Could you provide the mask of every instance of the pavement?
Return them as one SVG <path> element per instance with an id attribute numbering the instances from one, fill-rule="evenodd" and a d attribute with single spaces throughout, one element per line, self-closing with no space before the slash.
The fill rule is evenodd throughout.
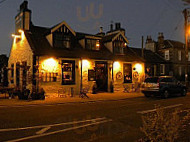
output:
<path id="1" fill-rule="evenodd" d="M 16 106 L 33 105 L 47 105 L 72 103 L 87 103 L 101 101 L 111 101 L 122 100 L 130 98 L 140 97 L 145 96 L 140 92 L 125 93 L 123 92 L 117 92 L 115 93 L 106 93 L 88 94 L 88 97 L 90 98 L 80 98 L 79 96 L 69 97 L 70 96 L 62 97 L 46 97 L 46 99 L 44 100 L 19 100 L 16 96 L 16 98 L 9 99 L 7 95 L 6 99 L 4 94 L 0 94 L 0 107 Z"/>

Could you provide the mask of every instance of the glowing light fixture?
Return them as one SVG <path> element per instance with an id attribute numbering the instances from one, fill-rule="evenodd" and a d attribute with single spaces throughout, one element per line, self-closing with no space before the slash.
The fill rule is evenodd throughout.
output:
<path id="1" fill-rule="evenodd" d="M 53 73 L 57 72 L 58 68 L 58 63 L 54 58 L 50 58 L 45 60 L 44 60 L 42 64 L 42 69 L 48 72 L 55 72 Z"/>
<path id="2" fill-rule="evenodd" d="M 90 66 L 90 62 L 87 60 L 82 60 L 82 65 L 83 69 L 88 69 Z"/>
<path id="3" fill-rule="evenodd" d="M 113 63 L 113 66 L 114 70 L 119 70 L 121 66 L 119 62 L 117 61 Z"/>
<path id="4" fill-rule="evenodd" d="M 96 43 L 96 47 L 100 47 L 100 44 L 98 43 Z"/>
<path id="5" fill-rule="evenodd" d="M 21 36 L 19 35 L 12 34 L 12 37 L 15 38 L 21 38 Z"/>
<path id="6" fill-rule="evenodd" d="M 14 38 L 14 42 L 15 44 L 17 39 L 22 39 L 20 40 L 24 39 L 24 31 L 20 29 L 17 31 L 21 34 L 20 35 L 12 34 L 12 37 Z"/>
<path id="7" fill-rule="evenodd" d="M 135 65 L 135 70 L 139 73 L 143 72 L 142 71 L 142 65 L 138 63 L 136 64 Z"/>
<path id="8" fill-rule="evenodd" d="M 125 48 L 127 45 L 127 43 L 124 43 Z"/>

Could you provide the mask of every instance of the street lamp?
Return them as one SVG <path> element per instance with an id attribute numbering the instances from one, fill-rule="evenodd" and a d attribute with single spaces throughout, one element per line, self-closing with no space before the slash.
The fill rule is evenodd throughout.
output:
<path id="1" fill-rule="evenodd" d="M 190 29 L 188 27 L 188 23 L 187 25 L 188 21 L 189 16 L 190 18 L 189 12 L 188 14 L 189 9 L 185 9 L 183 12 L 184 16 L 184 21 L 185 19 L 184 26 L 185 40 L 185 82 L 187 89 L 188 87 L 188 35 L 190 35 Z"/>

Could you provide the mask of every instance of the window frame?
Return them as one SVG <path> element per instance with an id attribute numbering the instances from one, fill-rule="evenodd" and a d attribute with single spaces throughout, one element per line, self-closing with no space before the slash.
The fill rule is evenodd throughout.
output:
<path id="1" fill-rule="evenodd" d="M 160 75 L 164 75 L 165 73 L 165 64 L 160 64 Z M 161 68 L 161 66 L 162 66 L 162 67 Z"/>
<path id="2" fill-rule="evenodd" d="M 165 53 L 165 58 L 166 60 L 170 60 L 170 55 L 169 50 L 165 50 L 164 55 Z"/>
<path id="3" fill-rule="evenodd" d="M 99 47 L 95 46 L 98 44 L 100 45 L 100 41 L 101 40 L 96 39 L 86 38 L 85 41 L 85 49 L 90 50 L 99 51 L 100 50 L 100 46 Z"/>
<path id="4" fill-rule="evenodd" d="M 133 79 L 132 72 L 132 65 L 128 63 L 123 63 L 123 82 L 126 83 L 132 83 Z M 125 74 L 126 72 L 125 67 L 128 66 L 130 67 L 129 76 L 131 78 L 130 82 L 129 80 L 126 80 L 126 75 Z"/>
<path id="5" fill-rule="evenodd" d="M 75 60 L 62 60 L 62 81 L 62 85 L 75 85 L 76 83 L 75 70 Z M 64 82 L 64 73 L 63 75 L 64 72 L 68 72 L 68 71 L 64 71 L 63 64 L 66 63 L 72 64 L 72 71 L 69 71 L 70 72 L 72 73 L 72 80 L 71 81 L 65 80 Z"/>
<path id="6" fill-rule="evenodd" d="M 57 32 L 55 32 L 53 38 L 54 36 L 53 41 L 53 43 L 54 47 L 59 48 L 64 48 L 68 49 L 71 48 L 71 36 L 65 33 Z"/>

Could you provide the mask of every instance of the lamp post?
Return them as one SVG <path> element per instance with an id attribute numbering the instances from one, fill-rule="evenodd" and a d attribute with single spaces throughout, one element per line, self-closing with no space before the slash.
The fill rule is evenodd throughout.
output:
<path id="1" fill-rule="evenodd" d="M 188 35 L 189 33 L 187 24 L 188 18 L 189 16 L 187 8 L 186 10 L 185 8 L 183 12 L 184 16 L 184 21 L 185 19 L 184 26 L 185 40 L 185 82 L 187 89 L 188 87 Z"/>

